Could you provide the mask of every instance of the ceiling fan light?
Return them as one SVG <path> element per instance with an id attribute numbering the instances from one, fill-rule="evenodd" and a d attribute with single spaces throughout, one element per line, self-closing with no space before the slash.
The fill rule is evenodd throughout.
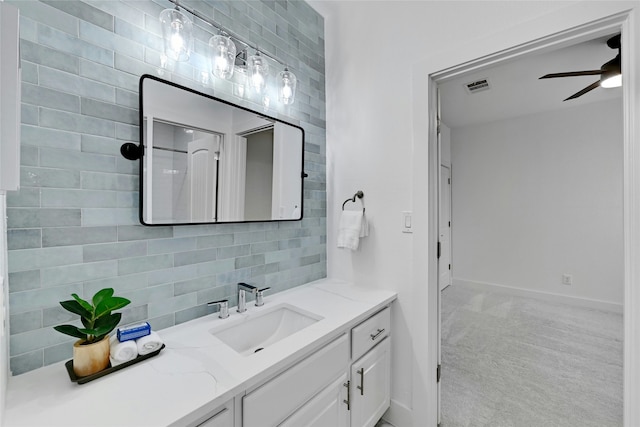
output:
<path id="1" fill-rule="evenodd" d="M 622 77 L 623 76 L 620 74 L 608 76 L 606 78 L 604 75 L 601 81 L 600 86 L 604 88 L 613 88 L 622 86 Z"/>

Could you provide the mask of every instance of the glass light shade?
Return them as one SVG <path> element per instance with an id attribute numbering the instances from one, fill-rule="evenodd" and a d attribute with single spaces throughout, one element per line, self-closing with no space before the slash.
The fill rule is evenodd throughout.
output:
<path id="1" fill-rule="evenodd" d="M 251 56 L 248 61 L 248 76 L 249 84 L 257 94 L 261 94 L 264 90 L 267 84 L 269 68 L 268 64 L 264 58 L 257 51 L 255 55 Z"/>
<path id="2" fill-rule="evenodd" d="M 247 71 L 245 67 L 238 66 L 235 70 L 234 77 L 233 94 L 240 98 L 244 98 L 248 89 L 247 75 Z"/>
<path id="3" fill-rule="evenodd" d="M 209 42 L 209 46 L 211 66 L 211 71 L 213 75 L 220 78 L 229 79 L 233 76 L 236 53 L 236 47 L 230 37 L 219 34 L 210 38 Z"/>
<path id="4" fill-rule="evenodd" d="M 193 25 L 190 19 L 183 13 L 176 9 L 164 9 L 161 13 L 159 17 L 162 29 L 164 44 L 164 53 L 170 59 L 176 61 L 188 61 L 190 56 L 193 43 Z"/>
<path id="5" fill-rule="evenodd" d="M 622 77 L 621 73 L 616 75 L 610 76 L 606 78 L 601 81 L 600 86 L 604 88 L 611 88 L 620 87 L 622 84 Z"/>
<path id="6" fill-rule="evenodd" d="M 279 73 L 278 78 L 278 95 L 279 101 L 286 105 L 290 105 L 294 103 L 295 96 L 297 83 L 297 77 L 285 67 L 285 69 Z"/>

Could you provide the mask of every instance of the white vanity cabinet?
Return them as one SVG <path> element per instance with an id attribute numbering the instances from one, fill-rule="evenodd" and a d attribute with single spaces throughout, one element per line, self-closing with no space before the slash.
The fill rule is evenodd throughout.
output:
<path id="1" fill-rule="evenodd" d="M 182 419 L 179 423 L 173 425 L 171 426 L 208 427 L 232 427 L 235 425 L 234 406 L 234 400 L 233 398 L 213 410 L 203 410 L 197 411 Z"/>

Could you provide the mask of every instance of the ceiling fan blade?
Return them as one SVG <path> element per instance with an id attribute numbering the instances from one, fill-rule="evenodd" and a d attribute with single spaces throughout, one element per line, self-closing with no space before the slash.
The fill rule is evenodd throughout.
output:
<path id="1" fill-rule="evenodd" d="M 592 84 L 588 86 L 576 93 L 572 95 L 564 100 L 565 101 L 577 98 L 596 88 L 600 86 L 600 81 L 597 81 Z"/>
<path id="2" fill-rule="evenodd" d="M 602 70 L 590 70 L 586 71 L 567 72 L 559 73 L 554 73 L 545 75 L 539 78 L 540 79 L 554 78 L 563 77 L 586 76 L 593 75 L 598 75 L 602 74 Z"/>

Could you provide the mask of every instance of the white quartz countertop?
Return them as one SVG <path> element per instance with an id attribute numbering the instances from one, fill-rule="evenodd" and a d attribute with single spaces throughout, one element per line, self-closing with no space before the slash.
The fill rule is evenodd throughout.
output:
<path id="1" fill-rule="evenodd" d="M 240 314 L 230 307 L 228 319 L 219 319 L 217 312 L 158 332 L 167 347 L 158 355 L 82 385 L 71 382 L 63 362 L 58 363 L 8 379 L 4 426 L 119 426 L 126 427 L 182 425 L 185 421 L 184 417 L 192 413 L 213 410 L 234 396 L 266 380 L 288 365 L 313 352 L 393 301 L 396 297 L 395 292 L 357 287 L 345 282 L 323 279 L 312 283 L 265 297 L 265 306 L 255 307 L 253 302 L 247 303 L 247 312 Z M 211 334 L 211 330 L 224 327 L 236 322 L 243 322 L 260 313 L 282 304 L 287 304 L 317 315 L 322 319 L 250 356 L 241 356 Z"/>

